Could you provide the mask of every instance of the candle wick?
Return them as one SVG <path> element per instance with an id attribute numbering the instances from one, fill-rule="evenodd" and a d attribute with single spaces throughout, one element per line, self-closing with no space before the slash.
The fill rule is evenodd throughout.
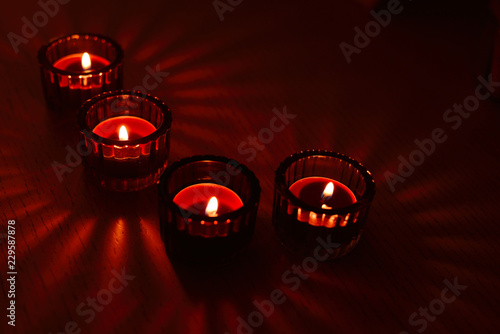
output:
<path id="1" fill-rule="evenodd" d="M 321 195 L 321 199 L 320 203 L 322 204 L 321 207 L 323 209 L 331 209 L 334 207 L 331 207 L 325 204 L 325 203 L 333 197 L 333 193 L 327 196 L 326 197 L 324 193 Z"/>
<path id="2" fill-rule="evenodd" d="M 324 203 L 329 200 L 333 197 L 333 194 L 329 195 L 330 196 L 325 196 L 323 193 L 321 196 L 321 203 Z"/>

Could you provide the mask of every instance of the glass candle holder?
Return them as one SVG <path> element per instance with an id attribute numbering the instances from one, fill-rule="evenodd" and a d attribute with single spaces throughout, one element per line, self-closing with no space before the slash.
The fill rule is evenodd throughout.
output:
<path id="1" fill-rule="evenodd" d="M 121 46 L 110 38 L 94 34 L 72 34 L 52 40 L 47 44 L 41 47 L 38 54 L 38 59 L 40 66 L 43 90 L 47 105 L 53 110 L 67 110 L 76 111 L 88 99 L 103 92 L 121 89 L 123 84 L 122 66 L 123 52 Z"/>
<path id="2" fill-rule="evenodd" d="M 78 124 L 80 128 L 80 142 L 77 151 L 82 154 L 84 165 L 101 186 L 107 189 L 118 191 L 130 191 L 142 189 L 157 182 L 160 176 L 167 166 L 170 146 L 171 111 L 166 104 L 157 98 L 140 92 L 124 91 L 117 91 L 100 94 L 87 101 L 80 109 L 78 116 Z"/>
<path id="3" fill-rule="evenodd" d="M 225 157 L 206 155 L 185 158 L 171 165 L 162 176 L 159 185 L 159 209 L 161 236 L 167 252 L 171 258 L 201 265 L 218 265 L 227 263 L 236 257 L 242 252 L 251 239 L 254 230 L 261 189 L 257 178 L 247 167 Z M 209 208 L 213 201 L 218 202 L 215 207 Z"/>
<path id="4" fill-rule="evenodd" d="M 369 209 L 375 193 L 375 183 L 369 171 L 358 162 L 344 155 L 328 151 L 311 150 L 294 154 L 283 161 L 275 172 L 275 188 L 273 212 L 273 224 L 278 237 L 283 245 L 292 251 L 306 255 L 311 255 L 317 247 L 327 248 L 330 258 L 338 258 L 350 252 L 357 244 L 363 231 Z"/>

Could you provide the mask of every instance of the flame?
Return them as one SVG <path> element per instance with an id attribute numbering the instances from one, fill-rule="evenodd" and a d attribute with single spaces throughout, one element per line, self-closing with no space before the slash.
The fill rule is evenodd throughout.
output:
<path id="1" fill-rule="evenodd" d="M 216 197 L 214 196 L 212 197 L 211 197 L 208 203 L 206 208 L 205 213 L 208 217 L 217 217 L 218 201 Z"/>
<path id="2" fill-rule="evenodd" d="M 329 182 L 326 186 L 321 197 L 322 200 L 325 201 L 331 198 L 333 194 L 334 190 L 334 186 L 333 182 Z"/>
<path id="3" fill-rule="evenodd" d="M 125 126 L 123 124 L 120 128 L 119 133 L 119 140 L 127 140 L 129 139 L 127 130 Z"/>
<path id="4" fill-rule="evenodd" d="M 81 63 L 83 70 L 90 70 L 91 68 L 91 60 L 89 55 L 86 51 L 82 56 Z"/>

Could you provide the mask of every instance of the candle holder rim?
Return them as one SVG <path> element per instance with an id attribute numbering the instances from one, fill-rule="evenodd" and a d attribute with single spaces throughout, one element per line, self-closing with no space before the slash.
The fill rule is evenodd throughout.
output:
<path id="1" fill-rule="evenodd" d="M 197 221 L 202 221 L 210 222 L 232 220 L 251 210 L 253 205 L 254 206 L 259 204 L 261 192 L 260 182 L 253 171 L 250 170 L 246 165 L 242 164 L 235 160 L 223 156 L 215 155 L 197 155 L 193 156 L 182 158 L 169 165 L 161 176 L 158 184 L 158 188 L 160 196 L 170 208 L 181 215 L 182 215 L 182 209 L 172 201 L 173 199 L 178 192 L 172 195 L 168 194 L 165 190 L 166 179 L 179 167 L 187 164 L 206 161 L 214 162 L 218 162 L 226 164 L 234 160 L 242 170 L 240 171 L 249 177 L 251 186 L 251 194 L 248 200 L 244 202 L 242 207 L 238 209 L 221 215 L 216 217 L 209 217 L 202 214 L 189 213 L 189 217 Z M 197 182 L 200 183 L 210 183 L 219 184 L 217 183 L 204 180 L 203 182 Z"/>
<path id="2" fill-rule="evenodd" d="M 376 189 L 373 177 L 367 168 L 358 161 L 346 155 L 328 150 L 304 150 L 290 155 L 281 162 L 275 173 L 275 181 L 279 186 L 281 190 L 291 202 L 294 205 L 309 211 L 322 214 L 335 215 L 344 215 L 353 212 L 359 211 L 360 209 L 369 205 L 374 197 Z M 348 206 L 340 208 L 325 209 L 309 205 L 294 195 L 285 184 L 285 172 L 292 162 L 302 158 L 309 157 L 311 156 L 327 156 L 337 158 L 351 164 L 361 173 L 366 184 L 366 190 L 359 200 Z"/>
<path id="3" fill-rule="evenodd" d="M 87 137 L 95 141 L 106 145 L 123 146 L 133 146 L 147 143 L 157 139 L 162 135 L 170 130 L 172 121 L 172 112 L 166 103 L 157 97 L 150 94 L 145 94 L 141 91 L 123 90 L 106 92 L 96 95 L 89 99 L 81 106 L 77 116 L 77 122 L 80 129 Z M 123 96 L 121 95 L 136 96 L 142 98 L 156 105 L 162 112 L 164 116 L 162 124 L 155 131 L 148 135 L 137 139 L 124 141 L 102 137 L 94 133 L 93 130 L 88 127 L 86 120 L 86 116 L 91 107 L 100 100 L 115 96 Z M 125 115 L 117 115 L 116 117 Z"/>
<path id="4" fill-rule="evenodd" d="M 40 65 L 46 68 L 52 72 L 67 76 L 79 76 L 92 75 L 110 71 L 122 62 L 124 57 L 124 52 L 122 48 L 119 43 L 109 37 L 100 34 L 90 33 L 72 33 L 70 34 L 62 35 L 51 39 L 39 49 L 38 54 L 38 61 Z M 74 72 L 61 69 L 54 67 L 52 63 L 47 59 L 46 54 L 49 47 L 53 44 L 61 40 L 70 39 L 74 36 L 82 37 L 83 36 L 96 37 L 106 41 L 111 44 L 116 51 L 116 55 L 114 59 L 107 65 L 98 69 L 93 69 L 86 71 L 78 72 Z"/>

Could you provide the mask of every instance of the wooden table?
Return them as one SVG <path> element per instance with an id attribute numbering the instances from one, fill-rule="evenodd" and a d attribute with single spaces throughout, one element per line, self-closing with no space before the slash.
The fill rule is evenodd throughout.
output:
<path id="1" fill-rule="evenodd" d="M 6 36 L 0 44 L 0 179 L 1 233 L 6 234 L 8 220 L 15 220 L 16 242 L 16 327 L 8 326 L 6 316 L 2 314 L 1 333 L 238 333 L 239 318 L 256 323 L 253 333 L 445 333 L 497 333 L 500 294 L 498 288 L 499 190 L 499 103 L 489 100 L 480 102 L 468 116 L 446 121 L 447 109 L 473 99 L 479 76 L 485 74 L 495 28 L 486 8 L 475 3 L 450 9 L 445 5 L 404 2 L 404 9 L 347 63 L 339 45 L 342 41 L 353 45 L 356 26 L 363 28 L 372 18 L 369 13 L 371 1 L 334 3 L 326 1 L 288 3 L 246 0 L 226 11 L 222 23 L 211 1 L 169 2 L 159 1 L 73 1 L 60 5 L 56 13 L 15 53 Z M 205 270 L 172 266 L 160 238 L 156 186 L 136 193 L 112 193 L 101 190 L 86 177 L 82 166 L 77 166 L 59 182 L 51 166 L 54 161 L 64 163 L 68 150 L 76 145 L 77 130 L 74 114 L 59 115 L 45 109 L 35 52 L 51 37 L 77 31 L 90 31 L 108 35 L 120 42 L 125 50 L 125 88 L 141 85 L 149 67 L 171 73 L 150 93 L 165 100 L 173 111 L 171 162 L 189 155 L 210 153 L 231 157 L 250 167 L 260 179 L 262 195 L 254 238 L 247 253 L 229 266 Z M 351 254 L 333 262 L 323 263 L 293 290 L 281 277 L 289 269 L 302 263 L 303 257 L 290 254 L 277 242 L 271 223 L 274 170 L 287 155 L 308 148 L 330 149 L 352 156 L 370 168 L 378 186 L 363 239 Z M 436 128 L 441 128 L 447 138 L 391 191 L 386 172 L 397 174 L 400 160 L 418 157 L 416 140 L 429 139 Z M 268 127 L 275 108 L 297 116 L 249 161 L 250 154 L 240 153 L 251 137 Z M 41 8 L 36 2 L 15 4 L 2 11 L 0 29 L 4 37 L 10 32 L 21 34 L 24 16 L 31 21 Z M 260 319 L 253 304 L 268 299 L 275 288 L 283 289 L 286 300 Z M 7 313 L 7 242 L 3 238 L 1 257 L 2 313 Z M 105 305 L 89 306 L 97 296 Z M 455 293 L 448 286 L 455 284 L 461 285 Z"/>

